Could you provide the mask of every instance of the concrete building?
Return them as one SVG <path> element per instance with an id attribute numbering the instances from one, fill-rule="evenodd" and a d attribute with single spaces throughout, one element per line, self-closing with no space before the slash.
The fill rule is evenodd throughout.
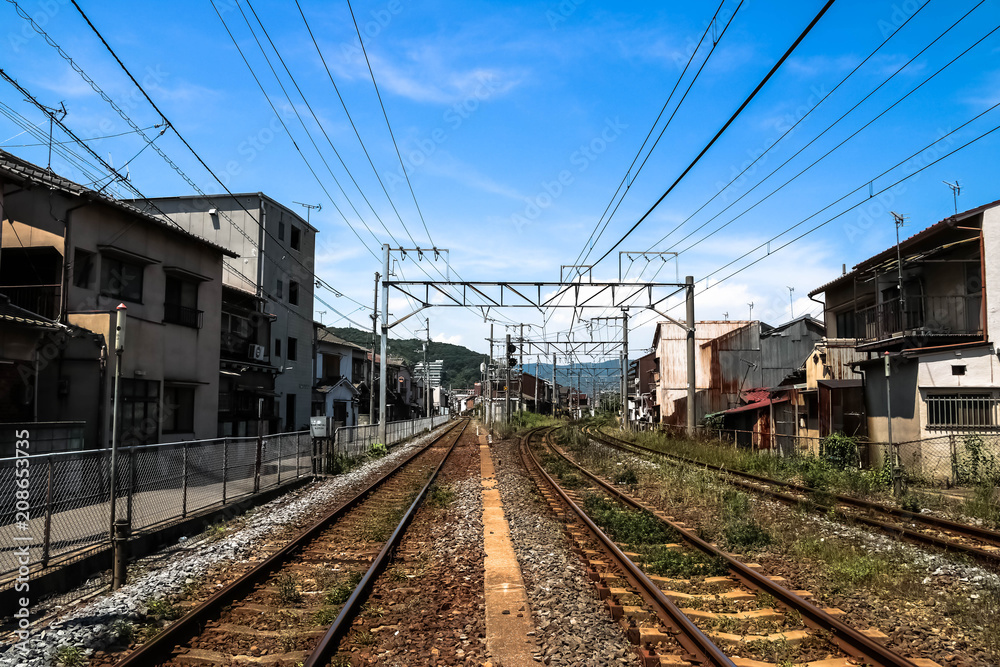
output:
<path id="1" fill-rule="evenodd" d="M 162 212 L 188 232 L 232 250 L 240 256 L 240 260 L 226 263 L 223 280 L 226 285 L 249 292 L 264 300 L 264 311 L 274 315 L 268 357 L 278 370 L 274 385 L 276 409 L 281 430 L 300 430 L 308 428 L 311 405 L 313 371 L 312 367 L 315 235 L 318 231 L 295 212 L 261 192 L 230 195 L 193 196 L 157 198 L 135 203 L 151 213 Z"/>
<path id="2" fill-rule="evenodd" d="M 368 373 L 366 362 L 367 351 L 360 346 L 342 339 L 317 323 L 315 373 L 312 410 L 313 416 L 329 416 L 344 426 L 359 426 L 359 408 L 361 393 L 360 387 Z"/>
<path id="3" fill-rule="evenodd" d="M 83 347 L 51 338 L 45 348 L 51 380 L 35 382 L 37 420 L 83 421 L 87 447 L 109 446 L 113 380 L 119 370 L 122 376 L 121 426 L 123 444 L 166 442 L 215 437 L 217 431 L 223 261 L 239 255 L 121 201 L 117 201 L 0 151 L 0 185 L 2 210 L 0 291 L 15 305 L 80 333 Z M 126 305 L 128 314 L 126 347 L 118 369 L 114 352 L 116 306 Z"/>
<path id="4" fill-rule="evenodd" d="M 280 417 L 277 410 L 275 382 L 279 370 L 271 356 L 271 327 L 276 317 L 265 311 L 267 301 L 249 292 L 225 285 L 222 291 L 222 312 L 220 358 L 219 436 L 254 436 L 260 431 L 266 435 L 280 431 Z"/>
<path id="5" fill-rule="evenodd" d="M 998 201 L 946 218 L 886 250 L 855 265 L 851 271 L 812 291 L 811 296 L 824 295 L 826 322 L 832 336 L 853 341 L 856 351 L 865 357 L 854 365 L 864 373 L 869 438 L 885 443 L 891 438 L 894 443 L 915 443 L 901 448 L 904 466 L 919 467 L 927 474 L 946 477 L 961 451 L 951 452 L 929 441 L 934 438 L 954 443 L 970 433 L 996 432 L 1000 427 L 1000 364 L 990 332 L 1000 331 L 1000 214 L 1000 212 Z"/>
<path id="6" fill-rule="evenodd" d="M 443 371 L 444 360 L 428 361 L 429 383 L 431 387 L 440 387 Z M 423 362 L 416 362 L 414 369 L 414 374 L 421 378 L 425 377 Z"/>

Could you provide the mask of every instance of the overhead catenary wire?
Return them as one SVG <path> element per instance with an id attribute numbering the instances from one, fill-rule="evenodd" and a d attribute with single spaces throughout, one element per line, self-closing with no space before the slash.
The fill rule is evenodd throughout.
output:
<path id="1" fill-rule="evenodd" d="M 812 30 L 835 2 L 835 0 L 828 0 L 825 4 L 753 90 L 698 154 L 648 210 L 600 257 L 593 264 L 598 264 L 610 254 L 635 231 L 675 188 L 698 163 L 730 126 L 742 113 Z"/>

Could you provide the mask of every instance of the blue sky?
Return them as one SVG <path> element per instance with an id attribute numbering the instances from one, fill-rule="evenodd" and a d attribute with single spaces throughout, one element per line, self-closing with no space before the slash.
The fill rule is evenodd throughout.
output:
<path id="1" fill-rule="evenodd" d="M 679 250 L 679 273 L 699 280 L 698 319 L 746 319 L 749 313 L 772 324 L 821 308 L 806 294 L 857 262 L 895 243 L 891 210 L 908 215 L 906 236 L 954 212 L 952 194 L 942 180 L 961 183 L 960 210 L 1000 199 L 997 171 L 999 132 L 979 140 L 880 195 L 875 194 L 1000 124 L 1000 68 L 1000 33 L 993 33 L 934 78 L 933 73 L 1000 25 L 1000 5 L 987 1 L 890 80 L 890 76 L 978 3 L 838 0 L 787 62 L 692 171 L 617 250 Z M 555 280 L 561 266 L 576 262 L 719 3 L 637 2 L 379 2 L 354 4 L 374 73 L 421 211 L 436 246 L 449 248 L 452 265 L 465 280 Z M 262 94 L 209 1 L 169 3 L 80 2 L 85 11 L 176 127 L 233 191 L 261 191 L 304 213 L 293 201 L 323 205 L 311 220 L 321 231 L 317 245 L 317 273 L 346 297 L 320 291 L 322 299 L 357 323 L 369 322 L 357 302 L 369 305 L 376 261 L 348 225 L 374 250 L 388 239 L 379 217 L 398 242 L 430 245 L 397 161 L 345 1 L 301 2 L 334 80 L 409 235 L 394 212 L 354 134 L 294 3 L 256 2 L 253 7 L 373 211 L 357 191 L 272 51 L 267 53 L 329 166 L 328 172 L 274 78 L 240 11 L 241 6 L 265 47 L 270 49 L 245 0 L 219 0 L 216 5 L 268 94 Z M 630 189 L 587 261 L 602 256 L 682 172 L 820 9 L 822 2 L 743 2 L 727 0 L 692 66 L 701 66 L 713 38 L 732 20 L 640 173 L 630 170 Z M 119 134 L 130 128 L 6 2 L 0 6 L 3 39 L 1 67 L 48 106 L 66 103 L 68 127 L 87 138 Z M 68 1 L 17 2 L 140 127 L 161 122 Z M 127 161 L 132 183 L 146 196 L 192 194 L 189 186 L 133 133 L 90 142 L 95 150 L 118 167 Z M 468 310 L 430 310 L 433 337 L 482 350 L 490 327 Z M 7 117 L 0 117 L 0 148 L 45 165 L 48 150 Z M 208 192 L 222 190 L 170 131 L 156 143 Z M 47 132 L 45 117 L 2 81 L 0 101 Z M 674 266 L 634 261 L 629 279 L 673 280 Z M 732 185 L 719 190 L 804 115 L 803 121 Z M 538 312 L 511 310 L 496 316 L 503 321 L 543 323 Z M 617 251 L 594 268 L 594 279 L 617 277 Z M 92 179 L 60 157 L 53 168 L 81 183 Z M 632 330 L 633 349 L 650 345 L 652 330 L 648 324 Z M 549 336 L 569 325 L 569 311 L 552 316 L 544 329 Z M 849 208 L 848 212 L 781 250 L 783 243 Z M 756 203 L 846 139 L 845 143 L 761 203 Z M 892 38 L 836 91 L 828 94 L 891 34 Z M 689 69 L 664 116 L 670 115 L 694 73 Z M 821 137 L 823 130 L 883 83 L 882 87 Z M 924 81 L 919 89 L 865 129 L 861 128 Z M 409 311 L 406 302 L 394 298 L 390 307 L 397 317 Z M 405 278 L 423 277 L 416 265 L 405 264 Z M 345 324 L 326 305 L 325 323 Z M 291 139 L 275 117 L 268 98 L 287 125 Z M 718 282 L 756 259 L 752 267 Z"/>

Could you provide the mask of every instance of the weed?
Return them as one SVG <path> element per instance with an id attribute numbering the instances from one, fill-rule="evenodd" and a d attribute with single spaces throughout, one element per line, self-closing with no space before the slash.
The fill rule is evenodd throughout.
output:
<path id="1" fill-rule="evenodd" d="M 374 443 L 371 449 L 368 454 L 369 457 L 373 459 L 384 457 L 388 452 L 386 445 L 382 443 Z"/>
<path id="2" fill-rule="evenodd" d="M 382 606 L 370 602 L 365 604 L 360 613 L 359 616 L 369 618 L 379 618 L 384 616 L 385 611 Z"/>
<path id="3" fill-rule="evenodd" d="M 150 598 L 146 600 L 145 604 L 148 615 L 161 618 L 165 620 L 174 620 L 180 616 L 180 610 L 164 598 Z"/>
<path id="4" fill-rule="evenodd" d="M 432 506 L 442 508 L 448 506 L 454 501 L 455 493 L 453 489 L 447 486 L 442 486 L 435 484 L 430 489 L 427 499 L 427 503 Z"/>
<path id="5" fill-rule="evenodd" d="M 347 601 L 354 590 L 360 582 L 363 576 L 360 572 L 351 572 L 346 578 L 327 590 L 324 598 L 326 603 L 330 605 L 342 605 Z"/>
<path id="6" fill-rule="evenodd" d="M 301 602 L 302 598 L 302 594 L 299 588 L 298 583 L 294 575 L 289 572 L 283 572 L 275 579 L 275 585 L 278 597 L 282 602 L 290 604 Z"/>
<path id="7" fill-rule="evenodd" d="M 330 667 L 351 667 L 351 661 L 349 656 L 340 655 L 335 657 L 330 663 Z"/>
<path id="8" fill-rule="evenodd" d="M 53 664 L 57 667 L 84 667 L 88 661 L 83 651 L 80 647 L 71 645 L 61 645 L 56 651 L 53 657 Z"/>
<path id="9" fill-rule="evenodd" d="M 325 467 L 325 473 L 332 475 L 344 474 L 350 471 L 358 465 L 360 459 L 343 454 L 338 453 L 327 459 Z"/>
<path id="10" fill-rule="evenodd" d="M 1000 524 L 1000 506 L 996 494 L 996 487 L 989 483 L 983 482 L 974 487 L 972 496 L 966 500 L 962 508 L 965 514 L 981 519 L 994 525 Z"/>
<path id="11" fill-rule="evenodd" d="M 767 609 L 774 608 L 776 601 L 774 597 L 763 591 L 758 591 L 756 594 L 756 601 L 759 609 Z"/>
<path id="12" fill-rule="evenodd" d="M 613 482 L 618 485 L 634 485 L 638 484 L 638 478 L 634 469 L 625 465 L 620 471 L 617 471 L 613 477 Z"/>
<path id="13" fill-rule="evenodd" d="M 772 535 L 751 518 L 745 518 L 744 520 L 729 522 L 723 530 L 723 534 L 730 548 L 737 550 L 753 550 L 762 548 L 770 544 L 773 540 Z"/>
<path id="14" fill-rule="evenodd" d="M 340 608 L 333 606 L 324 606 L 314 614 L 313 619 L 317 625 L 328 626 L 332 625 L 340 613 Z"/>
<path id="15" fill-rule="evenodd" d="M 364 646 L 374 646 L 377 642 L 377 637 L 372 633 L 368 631 L 358 631 L 353 638 L 354 643 Z"/>
<path id="16" fill-rule="evenodd" d="M 110 624 L 109 633 L 115 643 L 127 646 L 133 642 L 136 638 L 138 633 L 134 624 L 124 619 L 117 619 Z"/>
<path id="17" fill-rule="evenodd" d="M 634 545 L 649 544 L 660 544 L 671 541 L 677 537 L 661 521 L 649 513 L 624 509 L 607 498 L 594 494 L 588 494 L 584 499 L 584 511 L 616 541 Z"/>
<path id="18" fill-rule="evenodd" d="M 920 499 L 916 494 L 908 493 L 901 498 L 900 502 L 902 509 L 912 512 L 920 512 L 922 508 Z"/>
<path id="19" fill-rule="evenodd" d="M 661 546 L 655 546 L 651 548 L 643 550 L 644 569 L 650 573 L 655 575 L 679 578 L 690 578 L 702 576 L 723 576 L 729 571 L 724 558 L 714 558 L 700 552 L 671 549 Z"/>

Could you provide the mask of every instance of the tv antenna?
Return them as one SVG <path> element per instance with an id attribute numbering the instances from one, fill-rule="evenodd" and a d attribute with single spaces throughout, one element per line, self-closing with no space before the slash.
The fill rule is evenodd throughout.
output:
<path id="1" fill-rule="evenodd" d="M 307 209 L 307 223 L 310 223 L 310 214 L 313 209 L 320 211 L 322 210 L 322 203 L 314 205 L 304 203 L 296 201 L 292 202 L 302 206 Z"/>
<path id="2" fill-rule="evenodd" d="M 786 286 L 789 291 L 790 305 L 790 309 L 791 319 L 794 320 L 794 303 L 793 298 L 794 286 Z"/>
<path id="3" fill-rule="evenodd" d="M 750 312 L 749 320 L 752 321 L 752 312 L 754 307 L 754 303 L 753 302 L 749 302 L 748 304 L 749 308 L 749 314 Z"/>
<path id="4" fill-rule="evenodd" d="M 958 212 L 957 202 L 957 198 L 961 193 L 961 188 L 959 183 L 957 180 L 953 183 L 945 181 L 941 181 L 946 185 L 952 190 L 953 194 L 954 206 L 956 216 Z"/>
<path id="5" fill-rule="evenodd" d="M 55 120 L 55 115 L 59 114 L 58 121 L 62 121 L 68 113 L 65 107 L 65 102 L 61 100 L 59 109 L 39 104 L 42 110 L 48 117 L 50 122 L 48 148 L 48 157 L 47 170 L 51 172 L 51 162 L 54 124 Z"/>

